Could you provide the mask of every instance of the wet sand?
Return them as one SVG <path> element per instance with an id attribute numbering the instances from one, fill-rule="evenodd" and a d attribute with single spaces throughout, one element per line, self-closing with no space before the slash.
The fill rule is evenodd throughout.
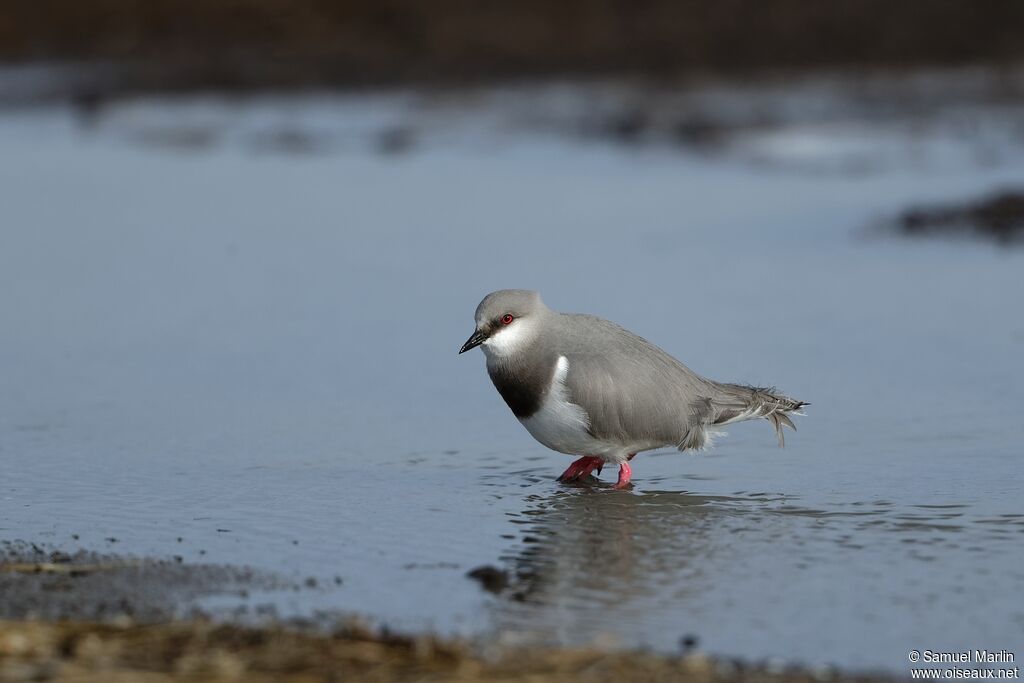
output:
<path id="1" fill-rule="evenodd" d="M 81 550 L 69 553 L 30 543 L 17 541 L 0 544 L 0 593 L 4 598 L 0 603 L 0 619 L 30 619 L 94 621 L 129 620 L 138 623 L 154 623 L 200 614 L 197 605 L 200 600 L 214 595 L 244 601 L 252 592 L 302 590 L 304 585 L 253 569 L 220 564 L 186 563 L 179 555 L 168 558 L 144 558 Z"/>

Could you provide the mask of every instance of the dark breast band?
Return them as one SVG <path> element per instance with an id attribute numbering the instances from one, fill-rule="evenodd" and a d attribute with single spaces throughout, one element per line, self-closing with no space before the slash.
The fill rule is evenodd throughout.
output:
<path id="1" fill-rule="evenodd" d="M 556 354 L 549 357 L 532 357 L 529 363 L 514 363 L 488 364 L 488 372 L 496 388 L 517 418 L 522 419 L 530 417 L 539 410 L 548 394 L 557 361 Z"/>

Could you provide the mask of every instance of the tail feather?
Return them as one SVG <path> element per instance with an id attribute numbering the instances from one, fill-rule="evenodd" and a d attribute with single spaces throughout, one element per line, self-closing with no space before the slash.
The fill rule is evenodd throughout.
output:
<path id="1" fill-rule="evenodd" d="M 780 447 L 784 447 L 785 441 L 783 430 L 784 426 L 796 431 L 796 427 L 787 413 L 800 414 L 798 410 L 810 404 L 781 395 L 773 388 L 765 388 L 731 384 L 716 384 L 721 393 L 711 401 L 716 410 L 712 425 L 724 425 L 745 420 L 764 418 L 772 423 Z"/>
<path id="2" fill-rule="evenodd" d="M 785 447 L 785 438 L 783 428 L 783 424 L 787 425 L 796 432 L 796 427 L 788 417 L 783 413 L 773 412 L 768 417 L 774 427 L 780 448 Z"/>

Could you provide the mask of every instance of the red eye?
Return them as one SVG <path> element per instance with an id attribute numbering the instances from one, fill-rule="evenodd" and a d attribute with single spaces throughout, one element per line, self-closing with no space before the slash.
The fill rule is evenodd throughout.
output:
<path id="1" fill-rule="evenodd" d="M 506 314 L 502 316 L 501 321 L 502 324 L 507 325 L 514 321 L 514 317 L 510 314 Z"/>

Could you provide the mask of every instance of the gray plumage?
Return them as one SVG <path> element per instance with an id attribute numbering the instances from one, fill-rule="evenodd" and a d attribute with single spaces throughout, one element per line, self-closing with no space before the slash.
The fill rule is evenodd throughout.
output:
<path id="1" fill-rule="evenodd" d="M 612 322 L 590 315 L 557 313 L 543 304 L 538 293 L 525 290 L 502 290 L 486 296 L 476 310 L 477 330 L 462 350 L 484 343 L 489 375 L 506 402 L 524 425 L 546 404 L 552 391 L 562 390 L 554 380 L 560 357 L 569 362 L 563 384 L 566 399 L 583 410 L 588 434 L 599 440 L 641 450 L 672 445 L 682 450 L 702 448 L 718 426 L 749 419 L 766 418 L 775 429 L 780 446 L 784 445 L 783 427 L 796 428 L 788 415 L 807 404 L 778 393 L 773 389 L 717 382 L 704 378 L 656 346 Z"/>
<path id="2" fill-rule="evenodd" d="M 566 381 L 571 399 L 583 408 L 591 419 L 591 432 L 602 439 L 627 440 L 631 434 L 668 444 L 676 444 L 680 450 L 702 448 L 708 440 L 708 428 L 743 419 L 772 418 L 780 445 L 784 445 L 783 424 L 796 429 L 784 412 L 800 409 L 802 403 L 777 394 L 771 389 L 719 383 L 703 378 L 655 345 L 611 322 L 589 315 L 555 314 L 554 334 L 549 342 L 558 346 L 576 372 L 569 372 Z"/>

